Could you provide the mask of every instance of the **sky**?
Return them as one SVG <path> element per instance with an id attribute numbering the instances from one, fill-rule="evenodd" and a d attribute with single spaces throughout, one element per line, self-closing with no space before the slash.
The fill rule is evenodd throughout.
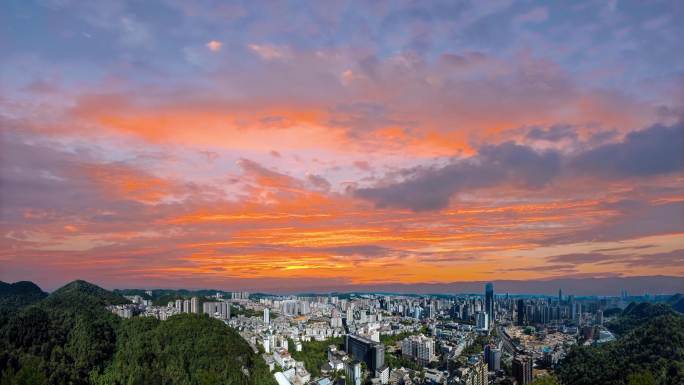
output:
<path id="1" fill-rule="evenodd" d="M 280 291 L 429 286 L 460 282 L 638 278 L 657 291 L 666 277 L 684 292 L 684 23 L 684 1 L 333 1 L 136 1 L 8 0 L 0 4 L 0 281 L 32 280 L 49 291 L 79 277 L 107 287 L 179 287 Z"/>

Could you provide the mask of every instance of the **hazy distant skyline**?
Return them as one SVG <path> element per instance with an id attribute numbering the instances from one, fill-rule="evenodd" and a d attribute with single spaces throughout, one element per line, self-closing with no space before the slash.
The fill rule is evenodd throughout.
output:
<path id="1" fill-rule="evenodd" d="M 684 288 L 684 54 L 680 40 L 684 33 L 684 2 L 674 1 L 590 1 L 549 3 L 540 1 L 350 2 L 89 1 L 47 0 L 0 2 L 0 281 L 32 280 L 48 290 L 80 277 L 109 288 L 137 287 L 302 289 L 310 288 L 423 287 L 461 282 L 542 280 L 637 277 L 634 284 Z"/>

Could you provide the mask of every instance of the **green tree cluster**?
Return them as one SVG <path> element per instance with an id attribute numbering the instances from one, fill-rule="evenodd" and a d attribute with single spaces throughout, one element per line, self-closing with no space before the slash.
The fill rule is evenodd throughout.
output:
<path id="1" fill-rule="evenodd" d="M 592 385 L 596 384 L 615 385 L 645 384 L 670 385 L 684 384 L 684 317 L 661 305 L 639 304 L 627 308 L 611 327 L 621 333 L 619 338 L 615 341 L 598 346 L 580 346 L 573 348 L 561 362 L 557 373 L 561 382 L 566 385 Z"/>
<path id="2" fill-rule="evenodd" d="M 535 379 L 531 384 L 532 385 L 560 385 L 560 384 L 555 376 L 549 376 L 551 375 L 547 376 L 542 376 Z"/>
<path id="3" fill-rule="evenodd" d="M 41 384 L 69 384 L 74 385 L 103 384 L 274 384 L 274 379 L 263 362 L 236 332 L 221 322 L 204 316 L 186 314 L 172 317 L 164 322 L 149 318 L 136 318 L 124 321 L 105 309 L 106 305 L 127 303 L 126 298 L 83 281 L 74 281 L 44 298 L 38 295 L 30 304 L 22 307 L 8 306 L 1 308 L 0 339 L 0 385 Z"/>
<path id="4" fill-rule="evenodd" d="M 331 345 L 336 345 L 340 349 L 344 349 L 344 340 L 340 337 L 335 338 L 331 338 L 324 341 L 314 341 L 302 342 L 302 350 L 298 352 L 294 349 L 294 342 L 291 340 L 287 341 L 290 348 L 290 353 L 293 358 L 298 361 L 303 361 L 306 369 L 310 372 L 312 378 L 320 376 L 320 368 L 328 361 L 327 356 L 328 347 Z"/>

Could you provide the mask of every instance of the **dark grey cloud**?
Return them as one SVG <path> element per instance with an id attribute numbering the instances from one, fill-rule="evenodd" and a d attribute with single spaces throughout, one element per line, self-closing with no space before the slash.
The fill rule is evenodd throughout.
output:
<path id="1" fill-rule="evenodd" d="M 640 177 L 670 173 L 684 170 L 684 123 L 671 126 L 655 126 L 648 129 L 628 134 L 624 141 L 617 143 L 610 143 L 585 152 L 570 160 L 569 168 L 578 173 L 609 178 Z"/>
<path id="2" fill-rule="evenodd" d="M 624 200 L 612 203 L 605 203 L 600 206 L 617 212 L 613 215 L 608 217 L 599 223 L 591 227 L 555 237 L 548 238 L 542 241 L 543 244 L 570 243 L 592 241 L 613 241 L 662 234 L 672 234 L 684 232 L 684 202 L 680 201 L 657 203 L 635 200 Z"/>
<path id="3" fill-rule="evenodd" d="M 670 266 L 674 267 L 684 265 L 684 249 L 679 249 L 668 252 L 645 254 L 618 254 L 612 255 L 600 253 L 582 253 L 558 255 L 547 257 L 545 261 L 556 264 L 564 264 L 570 266 L 575 266 L 586 264 L 608 265 L 613 264 L 623 264 L 627 266 L 636 268 L 653 267 L 661 268 Z"/>
<path id="4" fill-rule="evenodd" d="M 396 174 L 407 176 L 398 182 L 380 184 L 372 187 L 356 189 L 355 196 L 374 202 L 378 207 L 407 208 L 416 211 L 438 210 L 447 207 L 452 196 L 460 192 L 503 185 L 510 185 L 530 189 L 537 189 L 560 177 L 590 177 L 615 180 L 623 178 L 655 176 L 684 171 L 684 123 L 671 126 L 657 125 L 644 130 L 628 134 L 622 142 L 606 144 L 573 155 L 565 155 L 555 150 L 539 152 L 530 147 L 509 142 L 481 147 L 476 155 L 466 159 L 455 160 L 445 166 L 423 167 L 403 170 Z M 532 136 L 557 139 L 568 136 L 567 128 L 560 127 L 549 131 L 534 132 Z"/>
<path id="5" fill-rule="evenodd" d="M 515 272 L 543 272 L 547 273 L 551 272 L 556 274 L 559 273 L 568 274 L 577 272 L 577 265 L 570 263 L 564 263 L 552 264 L 550 265 L 545 263 L 539 265 L 527 267 L 513 268 L 498 269 L 497 271 L 502 273 Z"/>
<path id="6" fill-rule="evenodd" d="M 319 190 L 326 191 L 330 190 L 331 186 L 330 182 L 329 182 L 323 177 L 318 175 L 310 174 L 306 177 L 307 182 L 316 189 Z"/>
<path id="7" fill-rule="evenodd" d="M 604 252 L 622 251 L 631 250 L 638 250 L 650 248 L 657 246 L 653 244 L 645 244 L 647 245 L 626 246 L 618 247 L 606 248 L 596 249 L 592 251 L 597 253 Z"/>
<path id="8" fill-rule="evenodd" d="M 380 207 L 390 207 L 409 208 L 416 211 L 437 210 L 447 206 L 452 195 L 458 192 L 481 188 L 491 187 L 501 184 L 510 184 L 531 188 L 537 188 L 546 184 L 557 173 L 560 166 L 560 156 L 554 152 L 539 153 L 528 147 L 509 142 L 498 145 L 483 146 L 477 155 L 467 159 L 458 160 L 443 167 L 429 167 L 407 170 L 403 173 L 408 176 L 404 181 L 388 185 L 355 190 L 356 196 L 375 202 Z"/>

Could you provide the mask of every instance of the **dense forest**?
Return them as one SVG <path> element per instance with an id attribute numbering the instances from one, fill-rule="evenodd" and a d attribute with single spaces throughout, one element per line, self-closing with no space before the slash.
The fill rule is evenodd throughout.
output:
<path id="1" fill-rule="evenodd" d="M 567 385 L 594 385 L 598 384 L 613 385 L 684 385 L 684 316 L 677 313 L 668 305 L 643 303 L 629 305 L 616 319 L 607 325 L 618 337 L 616 341 L 597 346 L 582 346 L 573 348 L 561 363 L 557 373 L 561 383 Z"/>
<path id="2" fill-rule="evenodd" d="M 0 385 L 41 384 L 269 384 L 275 383 L 265 364 L 239 335 L 220 321 L 204 316 L 187 314 L 175 316 L 164 322 L 149 318 L 137 318 L 122 320 L 105 309 L 106 305 L 127 303 L 124 297 L 83 281 L 75 281 L 48 295 L 31 283 L 0 284 Z"/>
<path id="3" fill-rule="evenodd" d="M 25 281 L 21 281 L 11 284 L 0 282 L 0 310 L 8 313 L 38 301 L 46 297 L 47 293 L 43 292 L 38 286 L 31 282 Z"/>

